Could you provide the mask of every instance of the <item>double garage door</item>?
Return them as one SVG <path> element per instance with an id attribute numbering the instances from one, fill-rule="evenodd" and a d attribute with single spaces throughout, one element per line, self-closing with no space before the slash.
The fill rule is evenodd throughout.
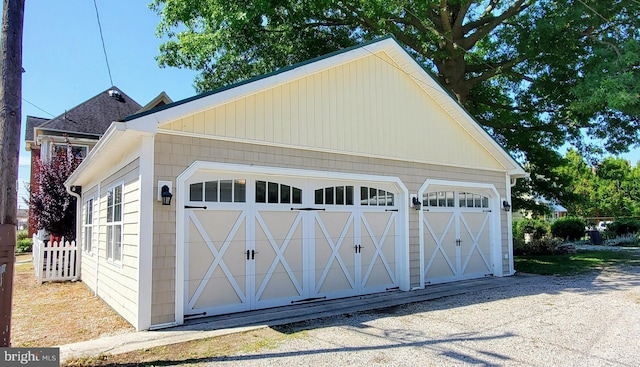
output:
<path id="1" fill-rule="evenodd" d="M 401 263 L 404 239 L 399 207 L 406 199 L 397 186 L 389 182 L 361 181 L 209 171 L 201 170 L 185 181 L 185 204 L 184 211 L 185 231 L 184 318 L 206 316 L 384 291 L 397 288 L 406 265 Z"/>

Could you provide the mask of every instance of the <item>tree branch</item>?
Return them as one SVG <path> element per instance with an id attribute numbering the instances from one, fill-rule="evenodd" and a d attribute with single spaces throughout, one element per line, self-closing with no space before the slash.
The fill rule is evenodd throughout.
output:
<path id="1" fill-rule="evenodd" d="M 479 76 L 468 79 L 467 81 L 469 84 L 470 88 L 499 74 L 509 71 L 513 66 L 524 60 L 521 58 L 514 59 L 499 63 L 497 67 L 493 67 L 490 65 L 486 65 L 488 66 L 483 73 Z"/>
<path id="2" fill-rule="evenodd" d="M 518 0 L 516 3 L 497 17 L 490 17 L 482 18 L 474 22 L 471 22 L 463 26 L 463 34 L 466 34 L 475 29 L 473 33 L 464 39 L 463 47 L 468 50 L 474 46 L 476 42 L 488 34 L 500 24 L 507 19 L 517 14 L 530 6 L 529 0 Z M 527 2 L 527 4 L 523 3 Z"/>

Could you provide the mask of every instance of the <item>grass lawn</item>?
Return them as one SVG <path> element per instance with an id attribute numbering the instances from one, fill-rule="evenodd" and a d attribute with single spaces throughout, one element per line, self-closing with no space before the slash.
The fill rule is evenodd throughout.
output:
<path id="1" fill-rule="evenodd" d="M 610 266 L 640 265 L 640 253 L 632 251 L 614 251 L 599 250 L 595 251 L 580 251 L 576 254 L 548 255 L 539 255 L 515 256 L 515 269 L 519 272 L 546 275 L 569 275 L 586 273 L 595 270 Z"/>

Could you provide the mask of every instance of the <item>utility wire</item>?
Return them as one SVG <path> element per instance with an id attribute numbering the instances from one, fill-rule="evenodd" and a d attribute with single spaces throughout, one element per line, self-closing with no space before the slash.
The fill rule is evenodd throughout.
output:
<path id="1" fill-rule="evenodd" d="M 22 98 L 22 100 L 34 107 L 43 112 L 51 116 L 51 117 L 55 117 L 55 116 L 47 111 L 46 111 L 40 107 L 29 101 L 24 98 Z"/>
<path id="2" fill-rule="evenodd" d="M 114 86 L 109 63 L 103 35 L 98 9 L 96 1 L 97 0 L 93 0 L 96 13 L 97 21 L 99 28 L 100 36 L 105 59 L 111 85 L 112 86 Z"/>

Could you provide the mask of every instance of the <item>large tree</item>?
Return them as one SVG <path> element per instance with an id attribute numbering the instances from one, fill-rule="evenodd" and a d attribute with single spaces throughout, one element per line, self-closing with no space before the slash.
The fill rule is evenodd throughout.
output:
<path id="1" fill-rule="evenodd" d="M 154 0 L 151 7 L 162 16 L 157 33 L 168 40 L 161 46 L 158 60 L 161 66 L 183 67 L 201 71 L 195 83 L 199 91 L 209 90 L 388 34 L 392 35 L 459 100 L 494 138 L 530 169 L 533 178 L 516 188 L 515 194 L 528 190 L 553 200 L 566 194 L 567 179 L 553 178 L 553 168 L 564 163 L 556 150 L 565 144 L 571 144 L 584 153 L 600 153 L 602 147 L 612 153 L 621 152 L 638 143 L 640 136 L 640 30 L 640 2 L 633 0 L 510 0 L 356 0 L 352 1 L 320 0 L 307 1 L 282 0 L 231 1 L 227 0 Z"/>
<path id="2" fill-rule="evenodd" d="M 569 215 L 576 215 L 586 218 L 640 216 L 640 168 L 637 164 L 634 168 L 626 159 L 608 157 L 591 167 L 576 150 L 569 150 L 566 155 L 567 164 L 557 168 L 555 172 L 560 176 L 569 177 L 574 199 L 567 203 L 562 203 L 569 211 Z"/>

